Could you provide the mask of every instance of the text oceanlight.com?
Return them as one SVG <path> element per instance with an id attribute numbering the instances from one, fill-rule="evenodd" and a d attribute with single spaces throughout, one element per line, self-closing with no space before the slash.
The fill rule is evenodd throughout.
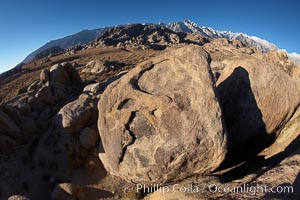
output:
<path id="1" fill-rule="evenodd" d="M 256 185 L 245 184 L 238 186 L 227 186 L 224 184 L 219 184 L 221 185 L 215 184 L 191 184 L 183 185 L 179 184 L 169 185 L 165 186 L 161 184 L 150 184 L 152 185 L 137 184 L 136 187 L 137 192 L 149 193 L 156 192 L 154 191 L 159 192 L 163 194 L 165 194 L 169 192 L 180 193 L 202 193 L 206 192 L 213 193 L 245 193 L 251 195 L 255 195 L 261 193 L 267 194 L 268 193 L 294 193 L 294 189 L 293 186 L 274 186 L 258 184 Z"/>

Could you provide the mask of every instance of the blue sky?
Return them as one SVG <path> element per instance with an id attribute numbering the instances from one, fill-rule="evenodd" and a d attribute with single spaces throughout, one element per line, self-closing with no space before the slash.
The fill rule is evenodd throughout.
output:
<path id="1" fill-rule="evenodd" d="M 199 0 L 153 0 L 149 1 L 125 0 L 104 1 L 100 0 L 51 0 L 47 1 L 37 0 L 0 0 L 0 73 L 13 67 L 24 59 L 27 55 L 47 42 L 51 40 L 60 38 L 80 31 L 84 29 L 91 29 L 119 24 L 153 22 L 163 22 L 167 23 L 177 21 L 182 21 L 186 19 L 190 19 L 201 25 L 213 27 L 218 30 L 231 30 L 235 32 L 242 32 L 260 37 L 274 43 L 281 48 L 287 49 L 288 52 L 296 52 L 300 53 L 300 21 L 300 1 L 296 0 L 229 0 L 225 1 L 217 0 L 212 1 L 208 0 L 203 1 Z"/>

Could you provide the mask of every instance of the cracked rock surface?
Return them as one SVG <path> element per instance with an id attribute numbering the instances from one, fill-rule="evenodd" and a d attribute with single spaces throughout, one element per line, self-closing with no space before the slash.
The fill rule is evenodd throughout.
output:
<path id="1" fill-rule="evenodd" d="M 194 174 L 209 172 L 217 168 L 224 158 L 227 150 L 227 135 L 222 118 L 221 110 L 215 95 L 215 89 L 212 75 L 209 65 L 209 56 L 201 47 L 191 45 L 164 54 L 149 61 L 142 63 L 120 79 L 111 84 L 102 95 L 98 105 L 99 111 L 98 125 L 104 151 L 98 154 L 106 169 L 112 174 L 131 182 L 148 184 L 155 183 L 168 183 L 177 181 Z"/>

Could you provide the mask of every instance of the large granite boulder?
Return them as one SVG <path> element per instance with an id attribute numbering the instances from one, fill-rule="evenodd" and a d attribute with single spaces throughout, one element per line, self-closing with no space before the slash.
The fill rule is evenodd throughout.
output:
<path id="1" fill-rule="evenodd" d="M 92 111 L 88 101 L 85 99 L 78 99 L 74 101 L 67 104 L 62 108 L 61 109 L 58 114 L 58 120 L 61 127 L 69 133 L 80 132 L 88 123 L 91 120 L 92 116 Z"/>
<path id="2" fill-rule="evenodd" d="M 11 117 L 6 113 L 2 111 L 3 106 L 1 106 L 0 111 L 0 154 L 9 152 L 17 143 L 18 140 L 23 138 L 22 137 L 23 135 L 21 130 L 19 127 Z"/>
<path id="3" fill-rule="evenodd" d="M 87 63 L 86 67 L 86 71 L 92 73 L 96 74 L 100 74 L 104 72 L 106 68 L 105 65 L 106 64 L 102 61 L 98 59 L 94 59 L 96 60 L 93 60 Z"/>
<path id="4" fill-rule="evenodd" d="M 229 134 L 229 141 L 233 147 L 237 145 L 244 147 L 247 151 L 251 148 L 258 152 L 274 141 L 283 125 L 291 118 L 300 101 L 300 96 L 296 84 L 290 76 L 277 67 L 263 62 L 257 59 L 239 59 L 229 62 L 221 74 L 217 82 L 217 89 L 220 99 L 220 104 L 222 108 Z"/>
<path id="5" fill-rule="evenodd" d="M 0 135 L 2 135 L 2 134 L 18 138 L 22 137 L 22 134 L 20 129 L 11 118 L 10 116 L 5 113 L 1 110 L 0 111 Z"/>
<path id="6" fill-rule="evenodd" d="M 263 54 L 262 60 L 263 58 L 263 60 L 273 64 L 280 68 L 284 71 L 290 75 L 292 75 L 295 68 L 297 68 L 293 62 L 289 58 L 286 51 L 284 50 L 272 50 L 267 53 L 268 54 Z"/>
<path id="7" fill-rule="evenodd" d="M 96 148 L 98 144 L 99 140 L 99 136 L 98 131 L 96 131 L 93 129 L 88 127 L 84 129 L 83 129 L 80 134 L 79 139 L 80 142 L 83 147 L 87 149 L 94 148 Z"/>
<path id="8" fill-rule="evenodd" d="M 58 112 L 57 119 L 59 124 L 64 131 L 68 133 L 78 133 L 84 128 L 90 125 L 96 129 L 96 127 L 98 116 L 97 104 L 98 102 L 99 96 L 82 93 L 75 101 L 69 103 L 62 107 L 60 111 Z"/>
<path id="9" fill-rule="evenodd" d="M 77 72 L 71 63 L 64 63 L 60 64 L 57 64 L 52 66 L 50 70 L 50 76 L 49 80 L 50 84 L 54 97 L 59 100 L 67 97 L 69 93 L 73 91 L 74 89 L 79 88 L 82 86 L 82 82 Z M 48 79 L 46 79 L 41 79 L 41 81 L 44 81 Z"/>
<path id="10" fill-rule="evenodd" d="M 90 84 L 84 87 L 83 92 L 87 92 L 90 93 L 88 92 L 95 94 L 99 94 L 103 88 L 102 88 L 100 83 L 93 83 L 95 84 Z"/>
<path id="11" fill-rule="evenodd" d="M 74 93 L 81 92 L 83 84 L 81 79 L 74 66 L 74 65 L 68 62 L 65 62 L 61 64 L 56 64 L 51 67 L 50 71 L 47 69 L 43 69 L 40 74 L 40 81 L 37 82 L 36 85 L 31 85 L 29 90 L 38 90 L 35 94 L 35 98 L 28 98 L 28 102 L 34 110 L 42 109 L 45 107 L 50 107 L 61 101 L 66 99 Z"/>
<path id="12" fill-rule="evenodd" d="M 118 80 L 109 85 L 101 97 L 98 105 L 99 115 L 98 126 L 104 150 L 99 156 L 108 172 L 131 182 L 147 184 L 173 182 L 198 173 L 207 173 L 217 168 L 225 157 L 227 145 L 227 134 L 225 130 L 220 107 L 216 98 L 212 75 L 209 65 L 209 56 L 201 47 L 192 45 L 178 49 L 142 63 Z"/>
<path id="13" fill-rule="evenodd" d="M 50 70 L 50 83 L 53 93 L 54 96 L 59 99 L 63 99 L 66 98 L 67 87 L 70 83 L 70 80 L 68 75 L 66 71 L 62 65 L 59 64 L 53 65 Z"/>
<path id="14" fill-rule="evenodd" d="M 41 83 L 45 84 L 47 82 L 50 80 L 50 71 L 47 69 L 43 69 L 40 74 L 40 79 Z"/>
<path id="15" fill-rule="evenodd" d="M 50 88 L 49 82 L 48 82 L 44 84 L 38 91 L 35 95 L 35 96 L 38 100 L 38 101 L 42 102 L 42 103 L 50 106 L 55 104 L 55 99 L 52 93 L 51 86 Z"/>
<path id="16" fill-rule="evenodd" d="M 18 195 L 13 195 L 9 197 L 8 200 L 30 200 L 30 199 L 24 196 Z"/>
<path id="17" fill-rule="evenodd" d="M 292 117 L 284 126 L 280 131 L 274 143 L 270 146 L 260 153 L 260 155 L 265 157 L 266 159 L 278 155 L 283 154 L 283 152 L 288 152 L 298 147 L 299 147 L 300 143 L 300 107 L 298 107 Z"/>

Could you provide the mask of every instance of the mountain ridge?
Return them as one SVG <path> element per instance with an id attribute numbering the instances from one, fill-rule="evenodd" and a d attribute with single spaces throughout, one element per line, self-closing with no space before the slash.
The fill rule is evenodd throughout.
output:
<path id="1" fill-rule="evenodd" d="M 227 30 L 220 31 L 213 28 L 200 25 L 191 20 L 185 20 L 180 22 L 174 22 L 166 24 L 161 22 L 157 23 L 150 23 L 153 25 L 159 26 L 163 26 L 175 32 L 196 33 L 200 34 L 206 37 L 214 39 L 215 38 L 226 38 L 230 40 L 237 40 L 241 41 L 245 45 L 254 47 L 261 51 L 265 53 L 269 52 L 271 50 L 278 50 L 279 48 L 274 44 L 268 41 L 256 36 L 252 36 L 245 33 L 239 32 L 225 31 Z M 65 37 L 50 41 L 27 56 L 21 63 L 29 63 L 34 59 L 36 55 L 52 47 L 57 46 L 61 48 L 66 49 L 74 46 L 79 44 L 82 45 L 86 44 L 98 39 L 101 35 L 112 28 L 116 27 L 129 26 L 128 25 L 118 25 L 109 27 L 105 27 L 89 30 L 86 29 L 71 35 Z M 292 53 L 287 53 L 290 59 L 297 64 L 300 64 L 300 55 L 294 52 Z"/>
<path id="2" fill-rule="evenodd" d="M 49 42 L 44 45 L 28 55 L 22 62 L 23 63 L 28 63 L 32 61 L 36 55 L 52 47 L 57 46 L 64 49 L 80 44 L 85 44 L 92 41 L 103 32 L 109 28 L 111 27 L 105 27 L 103 28 L 94 29 L 90 30 L 86 29 L 71 35 L 65 36 L 65 37 L 49 41 Z"/>
<path id="3" fill-rule="evenodd" d="M 178 22 L 170 23 L 165 26 L 169 27 L 172 30 L 176 32 L 182 32 L 199 33 L 207 37 L 212 38 L 226 38 L 230 40 L 234 40 L 235 39 L 239 40 L 247 46 L 251 46 L 255 47 L 265 53 L 271 50 L 275 50 L 279 49 L 275 44 L 268 42 L 268 41 L 255 36 L 251 36 L 241 32 L 223 31 L 216 30 L 210 27 L 206 27 L 198 24 L 190 20 L 185 20 L 182 22 Z"/>

